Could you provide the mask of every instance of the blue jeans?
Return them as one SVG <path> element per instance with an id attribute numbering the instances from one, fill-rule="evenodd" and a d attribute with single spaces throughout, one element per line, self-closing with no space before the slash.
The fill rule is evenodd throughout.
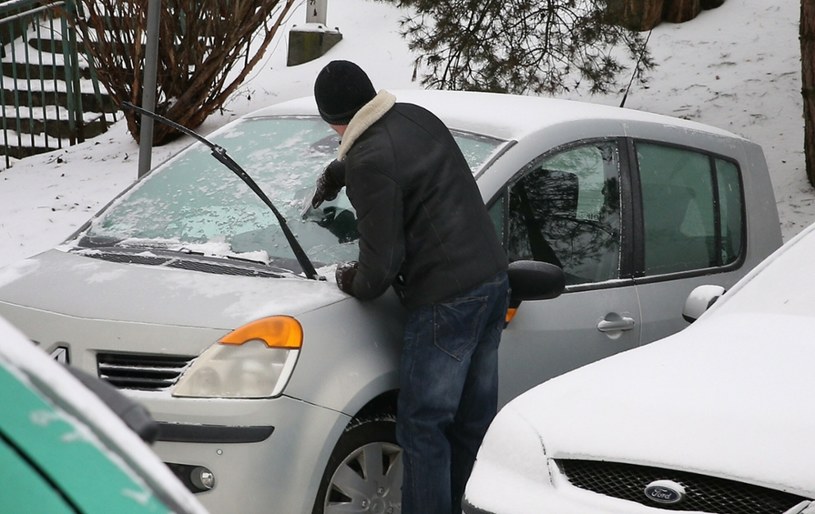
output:
<path id="1" fill-rule="evenodd" d="M 508 304 L 508 278 L 503 272 L 479 286 L 445 302 L 420 307 L 410 313 L 406 324 L 400 366 L 400 391 L 398 401 L 396 436 L 403 450 L 404 476 L 402 490 L 402 514 L 444 514 L 461 512 L 460 504 L 479 446 L 490 423 L 496 414 L 498 379 L 497 352 Z"/>

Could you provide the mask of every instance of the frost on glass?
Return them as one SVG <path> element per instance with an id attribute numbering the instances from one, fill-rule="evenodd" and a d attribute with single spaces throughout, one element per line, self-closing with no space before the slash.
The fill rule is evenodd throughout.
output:
<path id="1" fill-rule="evenodd" d="M 453 131 L 454 137 L 464 156 L 471 168 L 474 174 L 477 175 L 489 161 L 499 147 L 501 142 L 497 140 L 483 136 L 463 132 Z"/>
<path id="2" fill-rule="evenodd" d="M 201 144 L 194 145 L 152 173 L 134 189 L 118 201 L 94 222 L 81 243 L 88 246 L 127 246 L 197 251 L 212 254 L 244 257 L 269 263 L 284 263 L 288 267 L 296 266 L 294 255 L 273 213 L 240 178 L 212 157 L 209 148 Z M 222 147 L 254 180 L 284 217 L 308 256 L 317 266 L 355 259 L 357 255 L 356 216 L 343 190 L 336 200 L 322 204 L 319 209 L 303 212 L 312 195 L 316 178 L 336 155 L 340 139 L 321 119 L 312 117 L 296 118 L 250 118 L 209 139 Z M 472 136 L 458 135 L 457 140 L 466 144 L 468 161 L 477 169 L 493 154 L 498 142 Z"/>

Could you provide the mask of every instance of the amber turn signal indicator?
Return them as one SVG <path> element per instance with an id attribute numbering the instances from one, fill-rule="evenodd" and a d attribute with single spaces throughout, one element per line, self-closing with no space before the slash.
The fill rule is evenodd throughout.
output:
<path id="1" fill-rule="evenodd" d="M 219 340 L 219 343 L 225 344 L 240 345 L 250 341 L 257 340 L 263 341 L 268 348 L 279 348 L 298 349 L 302 346 L 303 335 L 302 326 L 295 318 L 287 316 L 274 316 L 256 320 L 234 330 Z"/>

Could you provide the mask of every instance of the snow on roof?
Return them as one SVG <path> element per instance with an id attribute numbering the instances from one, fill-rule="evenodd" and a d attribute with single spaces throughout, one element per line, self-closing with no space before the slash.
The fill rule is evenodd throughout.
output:
<path id="1" fill-rule="evenodd" d="M 530 133 L 546 127 L 577 120 L 604 120 L 633 121 L 668 125 L 730 137 L 742 138 L 730 132 L 711 126 L 683 119 L 635 110 L 572 100 L 492 93 L 430 90 L 395 90 L 397 102 L 408 102 L 424 106 L 441 118 L 451 128 L 479 133 L 506 140 L 517 140 Z M 303 97 L 267 107 L 249 114 L 255 116 L 282 114 L 301 114 L 318 115 L 313 97 Z"/>

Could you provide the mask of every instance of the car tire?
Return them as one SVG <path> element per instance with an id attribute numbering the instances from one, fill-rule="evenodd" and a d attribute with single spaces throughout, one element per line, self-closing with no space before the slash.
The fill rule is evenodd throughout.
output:
<path id="1" fill-rule="evenodd" d="M 338 511 L 347 512 L 349 508 L 361 511 L 380 512 L 388 514 L 396 514 L 401 513 L 402 452 L 396 441 L 395 432 L 395 416 L 388 414 L 381 415 L 352 421 L 344 431 L 330 457 L 322 479 L 313 510 L 313 514 L 331 514 Z"/>

